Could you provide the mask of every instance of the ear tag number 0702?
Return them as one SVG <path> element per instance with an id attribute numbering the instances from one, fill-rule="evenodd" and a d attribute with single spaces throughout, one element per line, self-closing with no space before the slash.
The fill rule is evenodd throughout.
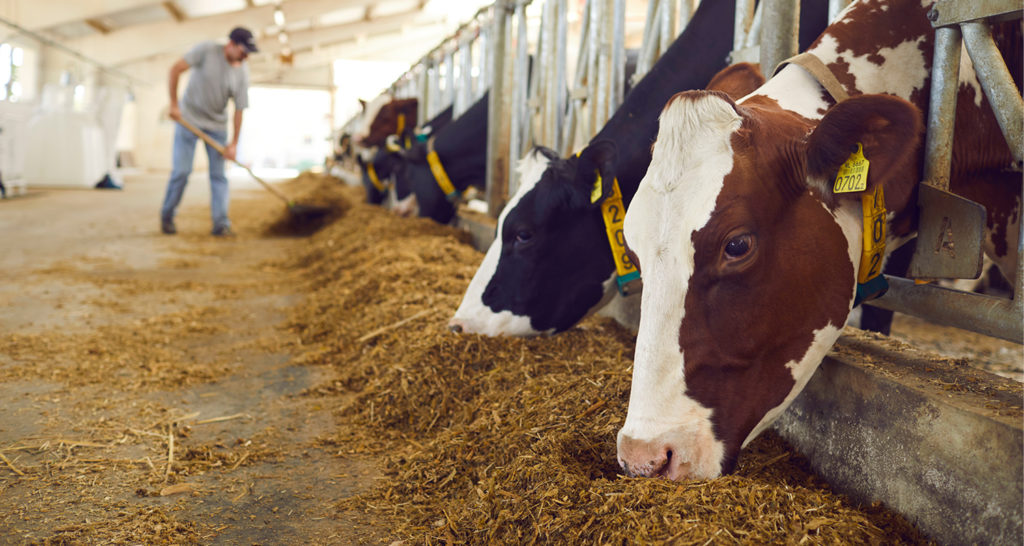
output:
<path id="1" fill-rule="evenodd" d="M 857 148 L 843 164 L 839 169 L 834 184 L 834 193 L 842 193 L 859 192 L 864 191 L 867 187 L 867 182 L 869 162 L 864 155 L 861 143 L 857 143 Z"/>

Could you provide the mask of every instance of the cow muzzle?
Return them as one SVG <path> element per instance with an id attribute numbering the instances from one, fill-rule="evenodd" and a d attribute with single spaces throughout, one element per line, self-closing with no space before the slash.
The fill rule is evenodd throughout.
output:
<path id="1" fill-rule="evenodd" d="M 704 433 L 693 434 L 692 430 L 674 429 L 650 439 L 635 437 L 621 430 L 618 437 L 618 462 L 628 477 L 660 477 L 672 480 L 707 479 L 719 476 L 722 470 L 723 444 L 715 439 L 709 430 Z"/>

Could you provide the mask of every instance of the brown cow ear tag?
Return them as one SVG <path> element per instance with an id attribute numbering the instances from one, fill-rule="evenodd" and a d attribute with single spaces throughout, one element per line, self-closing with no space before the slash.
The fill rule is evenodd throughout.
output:
<path id="1" fill-rule="evenodd" d="M 869 162 L 864 155 L 861 143 L 857 143 L 857 148 L 844 163 L 840 167 L 834 182 L 833 193 L 841 193 L 860 192 L 866 190 Z"/>

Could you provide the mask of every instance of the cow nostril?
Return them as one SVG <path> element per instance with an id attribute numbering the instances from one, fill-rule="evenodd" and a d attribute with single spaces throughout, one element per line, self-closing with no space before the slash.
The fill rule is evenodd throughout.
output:
<path id="1" fill-rule="evenodd" d="M 461 333 L 463 332 L 463 328 L 461 324 L 455 323 L 450 323 L 448 326 L 449 331 L 453 332 L 454 333 Z"/>
<path id="2" fill-rule="evenodd" d="M 660 468 L 657 468 L 654 474 L 657 476 L 668 477 L 670 469 L 672 468 L 672 461 L 673 453 L 671 449 L 665 451 L 665 456 Z"/>

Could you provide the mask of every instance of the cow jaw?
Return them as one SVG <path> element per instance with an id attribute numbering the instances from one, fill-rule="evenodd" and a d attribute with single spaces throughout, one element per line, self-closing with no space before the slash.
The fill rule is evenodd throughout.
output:
<path id="1" fill-rule="evenodd" d="M 814 332 L 814 341 L 803 358 L 798 361 L 794 360 L 786 364 L 786 368 L 790 370 L 794 380 L 794 385 L 782 403 L 774 408 L 770 409 L 761 420 L 747 436 L 742 445 L 744 447 L 777 419 L 789 406 L 806 385 L 827 353 L 832 347 L 842 331 L 840 327 L 829 325 L 824 328 Z"/>
<path id="2" fill-rule="evenodd" d="M 516 336 L 531 336 L 541 333 L 533 329 L 529 317 L 516 315 L 510 311 L 494 311 L 483 302 L 483 293 L 494 274 L 501 254 L 501 240 L 497 237 L 488 250 L 477 272 L 474 276 L 454 316 L 449 322 L 449 328 L 456 332 L 481 334 L 491 336 L 505 335 Z"/>
<path id="3" fill-rule="evenodd" d="M 520 182 L 518 189 L 501 213 L 497 224 L 496 235 L 481 264 L 471 281 L 456 313 L 450 321 L 448 326 L 453 330 L 465 333 L 475 333 L 493 336 L 501 335 L 520 336 L 529 336 L 541 333 L 532 327 L 530 317 L 518 315 L 506 310 L 498 311 L 490 308 L 483 300 L 483 294 L 495 275 L 502 252 L 502 229 L 509 212 L 515 208 L 523 197 L 535 187 L 551 161 L 542 154 L 534 151 L 523 158 L 519 166 Z"/>
<path id="4" fill-rule="evenodd" d="M 692 95 L 671 100 L 662 115 L 660 136 L 654 147 L 652 163 L 633 200 L 625 221 L 626 239 L 639 260 L 644 280 L 640 325 L 637 340 L 629 406 L 626 421 L 618 436 L 618 460 L 629 475 L 662 476 L 672 479 L 711 478 L 721 474 L 726 445 L 715 436 L 711 419 L 712 411 L 686 395 L 684 371 L 685 357 L 679 344 L 679 331 L 685 312 L 684 304 L 694 269 L 694 248 L 691 237 L 709 221 L 726 176 L 732 169 L 731 135 L 739 128 L 742 119 L 731 105 L 718 96 Z"/>

